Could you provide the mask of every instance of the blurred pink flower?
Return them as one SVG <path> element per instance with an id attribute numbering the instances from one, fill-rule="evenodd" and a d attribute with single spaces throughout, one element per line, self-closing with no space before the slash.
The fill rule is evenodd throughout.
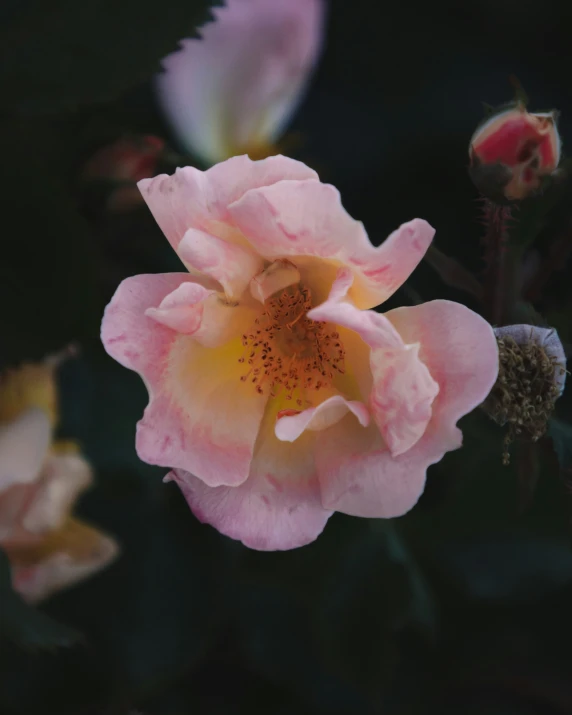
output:
<path id="1" fill-rule="evenodd" d="M 83 180 L 102 180 L 132 182 L 151 177 L 155 173 L 158 161 L 165 148 L 164 140 L 152 135 L 134 135 L 123 137 L 110 144 L 105 145 L 93 154 L 83 168 L 82 175 Z"/>
<path id="2" fill-rule="evenodd" d="M 158 97 L 174 131 L 186 148 L 207 164 L 213 164 L 237 154 L 250 153 L 260 158 L 272 151 L 270 147 L 279 138 L 301 98 L 321 50 L 325 9 L 324 0 L 227 0 L 225 7 L 214 9 L 215 21 L 202 28 L 202 39 L 183 39 L 182 48 L 163 60 L 165 71 L 157 76 Z"/>
<path id="3" fill-rule="evenodd" d="M 91 575 L 110 563 L 117 556 L 118 546 L 112 538 L 72 517 L 71 512 L 78 497 L 92 482 L 91 468 L 74 443 L 52 440 L 53 426 L 57 417 L 57 410 L 53 370 L 54 364 L 49 359 L 40 365 L 30 364 L 4 374 L 0 383 L 0 546 L 6 553 L 10 562 L 13 586 L 27 601 L 36 602 Z"/>
<path id="4" fill-rule="evenodd" d="M 93 154 L 82 169 L 81 178 L 85 183 L 105 181 L 109 183 L 109 195 L 106 202 L 106 210 L 113 212 L 129 211 L 136 208 L 143 203 L 136 184 L 140 180 L 154 176 L 157 172 L 159 163 L 166 153 L 164 140 L 152 135 L 127 135 L 112 143 L 102 147 Z"/>
<path id="5" fill-rule="evenodd" d="M 168 478 L 177 481 L 197 518 L 251 547 L 266 550 L 294 548 L 315 540 L 334 510 L 365 517 L 395 517 L 411 509 L 423 491 L 427 466 L 462 444 L 456 421 L 484 400 L 498 375 L 498 350 L 491 325 L 461 304 L 441 300 L 380 314 L 369 309 L 385 301 L 409 276 L 429 246 L 435 230 L 420 218 L 400 226 L 378 249 L 372 246 L 362 225 L 344 212 L 337 189 L 321 183 L 313 170 L 282 155 L 255 162 L 242 155 L 203 171 L 188 167 L 138 184 L 155 218 L 189 273 L 135 276 L 122 282 L 105 313 L 101 335 L 108 353 L 125 366 L 142 374 L 151 399 L 137 430 L 137 451 L 143 461 L 173 468 Z"/>

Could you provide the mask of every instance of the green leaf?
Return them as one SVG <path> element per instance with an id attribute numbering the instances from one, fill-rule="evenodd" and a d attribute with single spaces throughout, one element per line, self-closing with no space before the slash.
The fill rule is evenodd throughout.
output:
<path id="1" fill-rule="evenodd" d="M 80 642 L 82 638 L 81 634 L 75 630 L 54 620 L 26 603 L 12 588 L 10 566 L 6 553 L 0 550 L 0 639 L 5 638 L 21 648 L 29 651 L 54 650 L 64 647 L 70 647 Z"/>
<path id="2" fill-rule="evenodd" d="M 17 10 L 12 9 L 0 29 L 0 108 L 10 112 L 53 113 L 74 108 L 79 105 L 111 99 L 145 80 L 160 69 L 160 59 L 176 49 L 178 41 L 193 34 L 199 26 L 211 18 L 211 7 L 222 4 L 222 0 L 122 0 L 118 3 L 114 0 L 53 0 L 47 4 L 44 0 L 21 0 Z"/>

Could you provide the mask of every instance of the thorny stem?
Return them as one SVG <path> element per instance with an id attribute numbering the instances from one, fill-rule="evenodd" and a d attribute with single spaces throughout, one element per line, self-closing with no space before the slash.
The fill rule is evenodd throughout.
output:
<path id="1" fill-rule="evenodd" d="M 485 198 L 484 203 L 483 222 L 487 230 L 482 241 L 485 247 L 485 256 L 486 266 L 484 280 L 484 308 L 486 316 L 491 324 L 499 326 L 505 324 L 513 309 L 518 290 L 517 281 L 520 252 L 517 248 L 510 246 L 508 240 L 508 230 L 512 215 L 511 208 L 507 206 L 499 206 Z"/>
<path id="2" fill-rule="evenodd" d="M 498 206 L 485 198 L 483 216 L 483 222 L 486 228 L 486 232 L 483 238 L 486 265 L 484 280 L 484 306 L 487 319 L 494 325 L 502 325 L 506 314 L 506 299 L 508 259 L 508 223 L 511 218 L 511 211 L 509 206 Z"/>

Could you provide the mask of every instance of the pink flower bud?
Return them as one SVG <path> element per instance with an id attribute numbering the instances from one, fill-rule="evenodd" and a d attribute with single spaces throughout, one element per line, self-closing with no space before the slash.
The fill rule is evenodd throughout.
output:
<path id="1" fill-rule="evenodd" d="M 469 172 L 473 181 L 479 190 L 486 196 L 501 203 L 507 201 L 520 200 L 530 196 L 540 189 L 542 178 L 551 174 L 557 169 L 560 159 L 561 142 L 556 126 L 557 112 L 538 113 L 534 114 L 528 112 L 521 103 L 486 120 L 476 131 L 471 139 L 469 149 L 470 163 Z"/>

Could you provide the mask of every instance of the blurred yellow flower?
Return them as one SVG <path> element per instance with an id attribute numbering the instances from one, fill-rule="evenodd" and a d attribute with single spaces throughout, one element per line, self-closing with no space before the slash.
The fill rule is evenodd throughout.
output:
<path id="1" fill-rule="evenodd" d="M 53 439 L 53 432 L 58 420 L 58 397 L 55 372 L 65 353 L 37 363 L 29 363 L 0 375 L 0 545 L 10 560 L 14 588 L 28 601 L 36 602 L 91 575 L 107 565 L 116 557 L 119 549 L 115 540 L 96 529 L 72 517 L 71 513 L 80 493 L 90 486 L 93 480 L 91 467 L 81 454 L 78 445 L 73 442 Z"/>

